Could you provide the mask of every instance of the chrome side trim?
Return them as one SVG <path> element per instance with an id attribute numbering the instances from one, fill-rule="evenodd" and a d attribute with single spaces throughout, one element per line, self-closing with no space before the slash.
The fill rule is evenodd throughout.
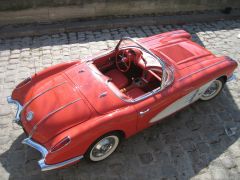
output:
<path id="1" fill-rule="evenodd" d="M 18 101 L 14 100 L 9 96 L 7 97 L 7 101 L 9 104 L 13 104 L 17 105 L 17 110 L 14 121 L 15 123 L 19 123 L 20 119 L 20 115 L 22 110 L 23 110 L 23 107 Z"/>
<path id="2" fill-rule="evenodd" d="M 57 112 L 67 107 L 68 106 L 73 104 L 80 100 L 80 98 L 79 98 L 75 100 L 56 109 L 48 114 L 43 118 L 36 124 L 34 126 L 29 134 L 29 138 L 30 138 L 34 135 L 33 134 L 39 125 L 46 120 L 51 116 Z"/>
<path id="3" fill-rule="evenodd" d="M 178 81 L 180 81 L 191 76 L 200 72 L 214 66 L 223 62 L 227 60 L 223 60 L 218 62 L 217 62 L 211 65 L 200 69 L 194 72 L 192 72 L 192 73 L 185 76 L 179 79 Z"/>
<path id="4" fill-rule="evenodd" d="M 62 162 L 56 164 L 52 164 L 50 165 L 45 163 L 45 157 L 46 157 L 48 153 L 47 149 L 43 146 L 35 142 L 30 138 L 27 138 L 23 140 L 22 143 L 27 145 L 35 149 L 41 153 L 42 157 L 43 158 L 39 160 L 38 163 L 42 171 L 45 171 L 59 168 L 75 162 L 83 158 L 83 156 L 82 155 Z"/>
<path id="5" fill-rule="evenodd" d="M 233 73 L 232 75 L 228 77 L 227 82 L 236 81 L 237 79 L 236 75 Z"/>
<path id="6" fill-rule="evenodd" d="M 25 104 L 23 107 L 24 110 L 33 100 L 34 100 L 40 96 L 53 89 L 66 83 L 67 82 L 63 82 L 61 83 L 60 83 L 43 91 L 38 94 L 31 99 L 26 103 Z"/>
<path id="7" fill-rule="evenodd" d="M 49 165 L 45 163 L 44 159 L 39 160 L 38 163 L 42 171 L 46 171 L 55 169 L 63 167 L 69 164 L 73 163 L 82 159 L 84 157 L 82 156 L 78 156 L 76 157 L 71 159 L 55 164 Z"/>

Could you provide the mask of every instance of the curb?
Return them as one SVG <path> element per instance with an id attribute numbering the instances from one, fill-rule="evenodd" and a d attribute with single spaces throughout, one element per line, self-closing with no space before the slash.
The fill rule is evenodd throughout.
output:
<path id="1" fill-rule="evenodd" d="M 13 25 L 5 26 L 1 27 L 0 32 L 0 38 L 12 38 L 30 36 L 50 35 L 53 34 L 71 32 L 75 32 L 93 30 L 117 28 L 121 28 L 139 26 L 159 25 L 176 24 L 185 24 L 203 22 L 207 22 L 223 20 L 239 19 L 240 15 L 240 10 L 234 10 L 229 14 L 224 14 L 220 12 L 213 12 L 193 14 L 171 15 L 159 16 L 161 15 L 155 16 L 141 16 L 120 18 L 102 19 L 89 20 L 79 21 L 68 21 L 58 22 L 50 24 L 33 24 Z"/>

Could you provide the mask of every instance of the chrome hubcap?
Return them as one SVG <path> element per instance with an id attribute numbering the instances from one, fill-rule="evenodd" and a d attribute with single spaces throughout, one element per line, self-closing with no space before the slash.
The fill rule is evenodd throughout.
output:
<path id="1" fill-rule="evenodd" d="M 220 86 L 219 81 L 214 81 L 210 86 L 204 93 L 203 95 L 208 97 L 211 96 L 216 93 Z"/>
<path id="2" fill-rule="evenodd" d="M 92 149 L 90 155 L 91 160 L 96 161 L 102 160 L 109 156 L 116 148 L 119 142 L 119 140 L 117 136 L 108 136 L 98 142 Z"/>
<path id="3" fill-rule="evenodd" d="M 95 157 L 99 157 L 105 154 L 112 148 L 115 143 L 114 139 L 110 138 L 106 138 L 104 139 L 98 143 L 96 147 L 93 150 L 93 154 Z"/>

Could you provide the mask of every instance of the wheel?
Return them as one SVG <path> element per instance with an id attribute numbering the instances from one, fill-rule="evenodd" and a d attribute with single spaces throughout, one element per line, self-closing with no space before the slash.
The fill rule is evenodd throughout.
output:
<path id="1" fill-rule="evenodd" d="M 200 98 L 200 100 L 205 101 L 206 101 L 210 100 L 214 98 L 222 91 L 223 87 L 224 87 L 225 81 L 223 78 L 219 78 L 219 79 L 214 80 L 211 84 L 202 95 Z"/>
<path id="2" fill-rule="evenodd" d="M 109 156 L 115 151 L 118 146 L 120 142 L 120 135 L 117 133 L 109 133 L 111 134 L 107 134 L 97 139 L 90 147 L 86 153 L 84 157 L 87 158 L 85 159 L 92 162 L 96 162 L 101 161 L 105 159 Z"/>

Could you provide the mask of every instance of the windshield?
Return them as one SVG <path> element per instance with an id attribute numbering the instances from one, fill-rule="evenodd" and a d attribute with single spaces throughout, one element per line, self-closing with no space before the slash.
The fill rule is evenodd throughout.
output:
<path id="1" fill-rule="evenodd" d="M 143 56 L 147 61 L 148 59 L 149 64 L 152 64 L 154 66 L 161 66 L 163 68 L 165 67 L 165 63 L 157 56 L 149 50 L 142 45 L 140 44 L 136 41 L 130 38 L 126 37 L 124 38 L 122 38 L 117 45 L 115 49 L 117 50 L 121 49 L 132 48 L 137 48 L 141 50 L 143 54 Z"/>

